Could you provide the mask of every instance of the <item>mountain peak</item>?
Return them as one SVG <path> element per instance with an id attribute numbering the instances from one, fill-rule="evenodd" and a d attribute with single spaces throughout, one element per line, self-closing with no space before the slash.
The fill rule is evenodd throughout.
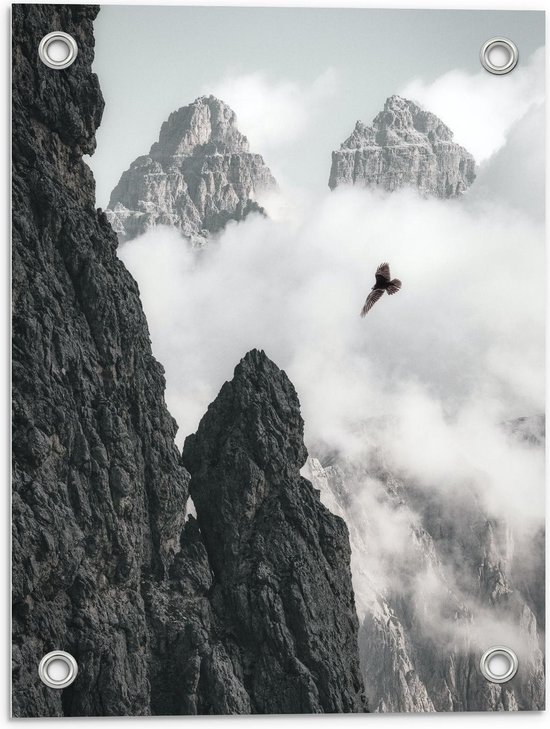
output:
<path id="1" fill-rule="evenodd" d="M 392 95 L 386 99 L 383 110 L 377 114 L 370 126 L 358 120 L 352 133 L 333 154 L 329 185 L 331 189 L 343 184 L 358 184 L 368 187 L 380 187 L 390 192 L 403 187 L 416 187 L 422 195 L 444 198 L 456 197 L 462 194 L 475 179 L 475 160 L 469 152 L 453 141 L 453 133 L 435 114 L 423 109 L 414 102 L 397 95 Z"/>
<path id="2" fill-rule="evenodd" d="M 149 154 L 154 159 L 163 160 L 175 157 L 184 157 L 194 153 L 195 149 L 199 146 L 209 144 L 216 145 L 219 151 L 238 153 L 250 151 L 247 138 L 237 129 L 237 118 L 235 113 L 226 103 L 214 96 L 199 96 L 194 102 L 171 113 L 167 121 L 163 123 L 160 131 L 159 140 L 152 146 Z"/>
<path id="3" fill-rule="evenodd" d="M 138 157 L 122 175 L 111 195 L 107 213 L 110 222 L 121 240 L 128 240 L 159 224 L 175 227 L 186 237 L 197 243 L 203 243 L 209 235 L 222 229 L 229 220 L 241 220 L 252 211 L 264 212 L 255 200 L 258 193 L 276 186 L 276 182 L 261 156 L 250 152 L 247 137 L 238 130 L 236 113 L 223 101 L 212 95 L 203 96 L 171 113 L 161 127 L 158 140 L 151 147 L 148 155 Z"/>
<path id="4" fill-rule="evenodd" d="M 225 383 L 200 423 L 197 432 L 186 439 L 182 459 L 191 474 L 190 486 L 200 528 L 213 570 L 215 603 L 222 608 L 226 634 L 234 637 L 233 662 L 241 664 L 254 713 L 362 712 L 366 707 L 358 662 L 357 623 L 351 580 L 349 536 L 344 521 L 327 510 L 309 481 L 299 475 L 308 453 L 303 442 L 303 426 L 297 394 L 286 374 L 261 351 L 252 350 L 237 364 L 232 381 Z"/>
<path id="5" fill-rule="evenodd" d="M 378 114 L 373 121 L 373 127 L 377 129 L 398 128 L 405 130 L 414 130 L 428 136 L 432 131 L 434 140 L 445 141 L 452 141 L 453 133 L 436 115 L 423 109 L 414 102 L 397 95 L 392 95 L 386 100 L 383 111 Z"/>
<path id="6" fill-rule="evenodd" d="M 282 473 L 289 467 L 297 472 L 306 461 L 307 451 L 303 443 L 303 426 L 297 394 L 286 374 L 261 350 L 253 349 L 247 353 L 235 367 L 233 379 L 224 384 L 219 394 L 200 423 L 196 436 L 189 436 L 185 442 L 184 455 L 192 467 L 195 462 L 194 455 L 196 438 L 204 444 L 214 443 L 219 452 L 223 451 L 225 438 L 231 438 L 230 421 L 240 434 L 247 432 L 250 436 L 247 446 L 259 466 L 273 472 Z M 272 439 L 268 438 L 270 428 L 277 429 L 277 435 Z M 285 442 L 284 448 L 275 449 L 274 444 Z M 242 426 L 235 423 L 242 418 Z"/>

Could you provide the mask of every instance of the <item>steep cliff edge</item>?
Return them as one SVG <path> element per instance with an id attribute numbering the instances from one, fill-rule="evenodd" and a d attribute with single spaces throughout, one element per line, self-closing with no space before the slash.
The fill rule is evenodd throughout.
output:
<path id="1" fill-rule="evenodd" d="M 214 574 L 212 602 L 234 644 L 231 655 L 251 699 L 252 710 L 259 713 L 354 712 L 365 710 L 357 653 L 357 621 L 349 566 L 350 556 L 348 532 L 343 520 L 330 513 L 320 502 L 319 494 L 299 473 L 308 455 L 303 442 L 303 426 L 297 395 L 288 378 L 262 352 L 251 351 L 236 368 L 233 381 L 226 383 L 202 420 L 196 434 L 186 439 L 182 458 L 191 475 L 191 492 Z"/>
<path id="2" fill-rule="evenodd" d="M 94 210 L 94 180 L 81 155 L 92 153 L 104 105 L 97 78 L 91 71 L 93 56 L 93 21 L 99 9 L 91 6 L 19 5 L 13 6 L 13 615 L 13 711 L 16 716 L 146 713 L 150 712 L 146 621 L 141 587 L 148 581 L 163 579 L 179 544 L 189 483 L 173 441 L 177 426 L 165 408 L 163 368 L 153 358 L 137 286 L 116 255 L 117 238 L 106 219 Z M 38 680 L 37 669 L 40 658 L 51 649 L 64 649 L 76 656 L 80 666 L 78 680 L 66 691 L 50 690 Z M 74 36 L 80 49 L 75 64 L 63 71 L 50 70 L 38 60 L 37 49 L 42 36 L 57 28 Z"/>
<path id="3" fill-rule="evenodd" d="M 443 198 L 450 198 L 460 196 L 475 180 L 475 162 L 472 155 L 453 141 L 453 133 L 437 116 L 420 108 L 411 101 L 398 96 L 391 96 L 386 101 L 383 110 L 375 117 L 371 127 L 359 121 L 349 138 L 343 142 L 339 150 L 333 152 L 329 183 L 331 190 L 342 184 L 362 185 L 368 187 L 380 187 L 388 192 L 404 187 L 416 188 L 422 195 Z"/>
<path id="4" fill-rule="evenodd" d="M 296 395 L 287 379 L 264 355 L 250 354 L 207 414 L 193 443 L 194 486 L 200 522 L 185 516 L 189 478 L 174 443 L 176 425 L 165 407 L 163 367 L 153 358 L 137 285 L 116 255 L 117 238 L 105 216 L 94 209 L 94 180 L 81 155 L 93 153 L 103 105 L 97 77 L 92 73 L 94 6 L 14 5 L 13 14 L 13 530 L 12 711 L 16 717 L 245 713 L 264 711 L 359 711 L 363 709 L 347 532 L 343 522 L 325 511 L 311 486 L 297 472 L 306 456 Z M 42 36 L 58 28 L 73 35 L 80 49 L 75 63 L 63 72 L 50 69 L 40 63 L 36 52 Z M 237 452 L 223 451 L 227 470 L 219 486 L 236 496 L 234 504 L 204 505 L 202 474 L 217 475 L 215 448 L 208 435 L 226 430 Z M 39 660 L 50 650 L 67 650 L 80 666 L 75 682 L 63 691 L 46 687 L 37 676 Z M 220 526 L 209 521 L 221 517 L 221 546 L 211 541 Z M 228 406 L 227 392 L 243 394 Z M 245 494 L 264 502 L 248 504 Z M 235 513 L 239 530 L 227 518 Z"/>
<path id="5" fill-rule="evenodd" d="M 255 198 L 258 193 L 276 186 L 275 180 L 260 154 L 250 153 L 248 139 L 238 130 L 236 115 L 224 102 L 212 96 L 204 96 L 174 112 L 162 126 L 158 141 L 153 144 L 148 155 L 138 157 L 124 173 L 111 195 L 106 215 L 122 240 L 132 239 L 153 226 L 161 224 L 174 227 L 196 244 L 204 242 L 209 234 L 219 231 L 230 220 L 243 220 L 251 211 L 263 212 Z"/>

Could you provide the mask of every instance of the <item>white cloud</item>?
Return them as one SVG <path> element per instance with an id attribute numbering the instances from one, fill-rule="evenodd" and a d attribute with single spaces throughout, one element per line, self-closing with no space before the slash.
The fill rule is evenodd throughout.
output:
<path id="1" fill-rule="evenodd" d="M 467 201 L 422 200 L 411 192 L 384 194 L 356 189 L 340 189 L 303 202 L 288 221 L 251 217 L 241 224 L 231 224 L 206 250 L 196 253 L 173 230 L 157 228 L 120 248 L 120 255 L 137 279 L 150 326 L 155 354 L 167 369 L 167 402 L 180 427 L 178 442 L 196 429 L 198 421 L 243 354 L 251 348 L 262 348 L 292 378 L 300 397 L 309 442 L 321 441 L 349 450 L 365 446 L 357 424 L 367 418 L 390 414 L 397 418 L 394 462 L 428 484 L 439 484 L 451 468 L 462 477 L 477 477 L 490 509 L 510 510 L 519 518 L 531 518 L 540 508 L 540 467 L 528 454 L 512 452 L 498 424 L 503 420 L 544 411 L 544 241 L 542 225 L 495 203 L 472 208 Z M 384 297 L 363 321 L 358 314 L 372 284 L 374 269 L 381 260 L 390 260 L 393 274 L 403 280 L 403 290 L 394 297 Z"/>
<path id="2" fill-rule="evenodd" d="M 420 199 L 413 191 L 388 194 L 352 188 L 314 196 L 278 197 L 265 201 L 277 214 L 270 219 L 252 215 L 244 223 L 231 223 L 204 251 L 192 251 L 175 231 L 159 227 L 120 247 L 119 254 L 138 281 L 151 332 L 154 352 L 166 368 L 168 407 L 179 424 L 178 443 L 195 430 L 200 419 L 246 350 L 261 347 L 289 375 L 300 396 L 306 440 L 313 455 L 321 443 L 344 452 L 350 468 L 345 480 L 351 504 L 346 514 L 354 550 L 352 564 L 358 611 L 363 616 L 381 595 L 401 594 L 414 605 L 418 628 L 443 649 L 482 650 L 489 643 L 507 642 L 521 654 L 528 637 L 521 619 L 489 610 L 469 594 L 456 570 L 461 555 L 449 564 L 427 563 L 419 515 L 401 502 L 388 499 L 386 486 L 369 470 L 368 455 L 375 448 L 384 454 L 389 470 L 412 485 L 462 516 L 468 530 L 478 514 L 505 519 L 525 560 L 532 554 L 531 540 L 544 518 L 544 453 L 510 439 L 502 427 L 503 421 L 544 411 L 544 227 L 538 218 L 512 208 L 488 176 L 481 193 L 450 201 Z M 390 260 L 393 274 L 404 281 L 400 294 L 380 300 L 364 320 L 358 314 L 372 284 L 375 267 L 382 260 Z M 521 179 L 530 160 L 513 150 L 516 175 Z M 534 128 L 530 115 L 514 126 L 514 139 Z M 467 608 L 461 620 L 448 607 L 457 603 Z M 530 660 L 539 653 L 535 642 L 524 653 Z M 507 147 L 494 157 L 506 168 Z M 337 502 L 325 493 L 330 508 L 338 510 Z M 460 537 L 467 543 L 472 534 L 467 531 Z"/>
<path id="3" fill-rule="evenodd" d="M 420 105 L 436 114 L 453 130 L 455 140 L 471 152 L 478 163 L 485 161 L 505 144 L 507 134 L 510 128 L 532 108 L 544 103 L 545 76 L 544 49 L 540 48 L 525 62 L 520 58 L 519 64 L 511 73 L 501 76 L 490 74 L 480 67 L 480 71 L 474 74 L 456 70 L 446 73 L 429 84 L 418 78 L 410 82 L 399 92 L 402 96 L 417 101 Z"/>
<path id="4" fill-rule="evenodd" d="M 260 72 L 228 75 L 219 82 L 204 86 L 203 93 L 213 94 L 227 103 L 237 113 L 239 129 L 249 138 L 252 150 L 264 154 L 293 142 L 305 134 L 319 112 L 319 103 L 333 95 L 336 89 L 336 74 L 333 68 L 329 68 L 308 85 L 301 85 L 293 81 L 271 79 L 266 73 Z"/>
<path id="5" fill-rule="evenodd" d="M 462 491 L 466 485 L 477 497 L 481 512 L 505 519 L 519 531 L 531 530 L 534 525 L 541 523 L 544 512 L 544 457 L 542 449 L 535 449 L 525 444 L 514 442 L 500 426 L 503 410 L 500 400 L 481 396 L 468 399 L 454 415 L 449 415 L 442 400 L 434 398 L 424 387 L 409 386 L 393 401 L 398 414 L 396 421 L 379 437 L 388 461 L 396 473 L 426 489 L 451 496 Z"/>
<path id="6" fill-rule="evenodd" d="M 506 144 L 479 168 L 475 186 L 475 196 L 472 196 L 471 202 L 490 199 L 498 199 L 500 203 L 514 207 L 542 221 L 545 214 L 545 157 L 544 153 L 545 117 L 544 104 L 535 107 L 523 118 L 508 130 Z"/>

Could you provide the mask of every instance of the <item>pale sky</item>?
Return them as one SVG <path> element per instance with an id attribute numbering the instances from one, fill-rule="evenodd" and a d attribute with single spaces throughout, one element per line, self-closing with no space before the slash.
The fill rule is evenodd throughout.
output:
<path id="1" fill-rule="evenodd" d="M 370 123 L 389 95 L 413 89 L 438 103 L 431 90 L 436 79 L 451 71 L 462 71 L 469 80 L 480 74 L 479 48 L 486 39 L 499 35 L 511 38 L 519 48 L 520 64 L 508 77 L 485 76 L 491 92 L 517 83 L 519 71 L 536 49 L 544 45 L 544 13 L 536 11 L 407 10 L 126 6 L 103 6 L 95 23 L 96 51 L 94 70 L 98 73 L 106 103 L 102 124 L 97 133 L 98 150 L 90 162 L 97 180 L 97 205 L 106 208 L 111 190 L 136 156 L 146 154 L 157 139 L 161 124 L 170 113 L 205 93 L 214 93 L 230 103 L 239 117 L 241 130 L 250 137 L 252 151 L 261 153 L 282 185 L 317 190 L 326 189 L 332 153 L 351 132 L 357 119 Z M 466 117 L 475 118 L 476 108 L 461 110 Z"/>

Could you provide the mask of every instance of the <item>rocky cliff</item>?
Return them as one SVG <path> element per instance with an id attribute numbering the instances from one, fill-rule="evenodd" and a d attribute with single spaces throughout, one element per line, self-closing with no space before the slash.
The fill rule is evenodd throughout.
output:
<path id="1" fill-rule="evenodd" d="M 261 156 L 250 152 L 247 138 L 238 131 L 235 113 L 222 101 L 212 96 L 204 96 L 174 112 L 162 126 L 158 142 L 153 144 L 148 155 L 138 157 L 124 173 L 111 195 L 107 215 L 110 222 L 122 240 L 131 239 L 155 225 L 161 224 L 175 227 L 196 244 L 204 242 L 209 233 L 216 233 L 230 220 L 241 220 L 252 211 L 263 212 L 255 199 L 257 193 L 274 187 L 276 183 Z"/>
<path id="2" fill-rule="evenodd" d="M 164 377 L 161 365 L 152 357 L 147 327 L 136 284 L 116 255 L 117 237 L 104 215 L 94 209 L 94 180 L 81 155 L 93 153 L 103 105 L 97 77 L 90 71 L 93 58 L 93 23 L 98 7 L 77 5 L 15 5 L 13 11 L 13 350 L 13 714 L 20 717 L 319 711 L 363 709 L 356 642 L 357 626 L 349 573 L 349 547 L 344 523 L 324 510 L 311 486 L 296 474 L 305 456 L 296 396 L 286 377 L 262 354 L 250 354 L 238 369 L 234 385 L 226 385 L 187 449 L 199 522 L 186 514 L 189 478 L 174 443 L 176 427 L 164 404 Z M 63 691 L 48 688 L 38 679 L 37 666 L 43 655 L 56 648 L 71 652 L 80 666 L 76 681 Z M 41 37 L 58 28 L 74 36 L 80 51 L 72 67 L 59 72 L 42 65 L 36 54 Z M 216 440 L 222 427 L 227 429 L 226 474 L 217 482 Z M 215 494 L 220 493 L 215 507 L 201 493 Z M 243 535 L 232 526 L 230 516 L 236 516 Z M 223 573 L 227 568 L 234 580 L 234 590 Z M 285 685 L 284 670 L 294 679 Z"/>
<path id="3" fill-rule="evenodd" d="M 351 460 L 338 458 L 324 466 L 316 459 L 310 459 L 307 466 L 314 486 L 321 490 L 323 502 L 347 520 L 352 546 L 352 571 L 361 627 L 359 637 L 362 668 L 371 710 L 382 712 L 531 710 L 544 708 L 544 532 L 520 536 L 505 522 L 489 517 L 478 494 L 464 482 L 450 494 L 424 490 L 391 472 L 379 450 Z M 479 670 L 479 659 L 485 649 L 498 643 L 511 646 L 519 655 L 519 671 L 514 679 L 503 685 L 488 683 Z M 381 508 L 378 518 L 371 513 Z"/>
<path id="4" fill-rule="evenodd" d="M 383 111 L 376 116 L 371 127 L 358 120 L 351 135 L 332 156 L 329 186 L 332 190 L 340 185 L 349 184 L 381 188 L 387 191 L 393 191 L 405 187 L 416 188 L 422 195 L 449 198 L 460 196 L 475 180 L 475 162 L 472 155 L 453 141 L 453 133 L 439 118 L 408 100 L 397 96 L 391 96 L 386 100 Z"/>
<path id="5" fill-rule="evenodd" d="M 350 554 L 348 533 L 344 521 L 331 513 L 320 503 L 319 494 L 299 473 L 308 455 L 303 444 L 303 427 L 297 395 L 288 378 L 262 353 L 253 350 L 236 367 L 234 379 L 225 385 L 201 422 L 197 434 L 186 438 L 182 459 L 191 473 L 191 492 L 214 573 L 212 600 L 235 643 L 232 659 L 248 691 L 253 709 L 259 713 L 354 712 L 363 711 L 362 684 L 357 660 L 357 623 L 349 566 Z"/>
<path id="6" fill-rule="evenodd" d="M 145 584 L 164 578 L 178 546 L 188 492 L 188 477 L 173 441 L 177 426 L 165 408 L 163 369 L 151 354 L 148 331 L 137 286 L 116 255 L 117 239 L 104 215 L 96 214 L 94 180 L 81 156 L 95 150 L 95 131 L 102 116 L 103 102 L 97 77 L 90 71 L 93 58 L 93 21 L 99 9 L 91 6 L 17 5 L 13 9 L 13 679 L 13 712 L 18 716 L 148 713 L 150 708 L 147 649 L 148 637 L 143 595 Z M 65 649 L 77 657 L 80 668 L 77 681 L 66 691 L 49 690 L 37 678 L 39 658 L 52 649 Z M 36 50 L 42 37 L 54 29 L 62 29 L 77 39 L 79 54 L 71 68 L 57 72 L 40 63 Z"/>

